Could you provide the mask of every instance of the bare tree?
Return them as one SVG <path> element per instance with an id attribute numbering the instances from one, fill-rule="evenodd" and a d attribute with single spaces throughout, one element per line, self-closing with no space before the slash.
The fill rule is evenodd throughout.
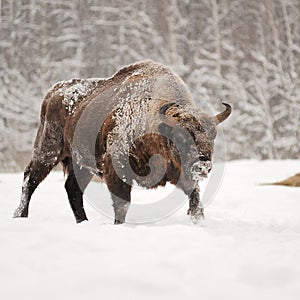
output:
<path id="1" fill-rule="evenodd" d="M 59 80 L 75 77 L 108 77 L 122 65 L 148 58 L 162 62 L 174 68 L 190 87 L 199 106 L 217 110 L 222 100 L 234 104 L 234 113 L 225 128 L 229 142 L 227 149 L 228 158 L 299 158 L 300 147 L 300 2 L 296 0 L 202 0 L 164 0 L 158 1 L 124 0 L 109 1 L 101 0 L 23 0 L 1 0 L 0 80 L 0 129 L 1 169 L 22 166 L 21 157 L 27 157 L 37 125 L 39 108 L 42 96 L 52 84 Z"/>

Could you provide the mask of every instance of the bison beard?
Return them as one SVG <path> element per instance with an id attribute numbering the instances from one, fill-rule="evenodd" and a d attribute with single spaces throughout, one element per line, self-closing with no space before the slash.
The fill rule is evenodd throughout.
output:
<path id="1" fill-rule="evenodd" d="M 49 90 L 42 103 L 40 121 L 32 158 L 24 173 L 21 201 L 13 217 L 27 217 L 30 199 L 34 191 L 39 184 L 58 163 L 62 163 L 68 177 L 65 184 L 71 208 L 78 223 L 87 220 L 83 205 L 83 192 L 94 175 L 99 176 L 106 183 L 112 198 L 116 224 L 124 223 L 131 199 L 131 192 L 133 181 L 146 188 L 153 188 L 166 185 L 167 181 L 183 190 L 190 200 L 188 213 L 195 222 L 203 217 L 203 208 L 200 201 L 198 181 L 207 176 L 210 170 L 217 125 L 225 120 L 231 113 L 231 106 L 224 103 L 226 110 L 212 117 L 198 110 L 186 85 L 171 69 L 163 65 L 147 60 L 124 67 L 108 79 L 75 79 L 58 83 Z"/>

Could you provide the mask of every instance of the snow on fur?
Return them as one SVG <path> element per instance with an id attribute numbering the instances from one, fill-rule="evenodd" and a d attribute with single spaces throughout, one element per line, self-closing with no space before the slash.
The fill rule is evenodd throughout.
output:
<path id="1" fill-rule="evenodd" d="M 149 110 L 151 90 L 149 82 L 146 78 L 143 78 L 138 81 L 133 83 L 127 84 L 126 79 L 123 83 L 123 85 L 118 92 L 117 97 L 120 104 L 116 110 L 114 117 L 115 118 L 116 126 L 110 134 L 108 140 L 108 151 L 112 154 L 121 154 L 127 157 L 130 149 L 137 137 L 144 135 L 146 131 L 146 127 L 147 115 Z M 132 76 L 136 76 L 135 72 Z M 141 93 L 143 97 L 141 100 Z"/>
<path id="2" fill-rule="evenodd" d="M 104 79 L 98 78 L 91 78 L 89 79 L 72 79 L 58 82 L 51 88 L 49 93 L 53 92 L 57 92 L 64 97 L 62 101 L 65 106 L 67 111 L 72 114 L 76 111 L 78 103 L 85 100 L 87 96 L 91 95 L 98 85 L 104 81 Z"/>

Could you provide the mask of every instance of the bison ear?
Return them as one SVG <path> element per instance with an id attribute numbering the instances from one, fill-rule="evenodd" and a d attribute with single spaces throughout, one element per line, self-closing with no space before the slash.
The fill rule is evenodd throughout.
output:
<path id="1" fill-rule="evenodd" d="M 169 124 L 164 123 L 160 123 L 158 126 L 158 132 L 163 136 L 170 138 L 173 136 L 173 127 L 168 125 Z"/>
<path id="2" fill-rule="evenodd" d="M 175 119 L 171 117 L 166 115 L 167 110 L 171 107 L 178 106 L 179 105 L 174 102 L 170 102 L 163 105 L 159 110 L 159 117 L 162 122 L 167 125 L 171 127 L 174 127 L 176 125 L 176 121 Z"/>
<path id="3" fill-rule="evenodd" d="M 222 112 L 213 117 L 212 118 L 213 122 L 217 125 L 219 124 L 228 118 L 231 113 L 232 109 L 230 105 L 226 103 L 221 103 L 227 108 Z"/>

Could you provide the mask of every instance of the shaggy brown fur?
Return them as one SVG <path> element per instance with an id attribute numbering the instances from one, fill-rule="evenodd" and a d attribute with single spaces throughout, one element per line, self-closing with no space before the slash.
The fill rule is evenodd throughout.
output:
<path id="1" fill-rule="evenodd" d="M 58 83 L 49 90 L 42 104 L 40 121 L 31 161 L 25 170 L 21 201 L 15 212 L 14 217 L 27 217 L 30 199 L 35 189 L 39 184 L 58 163 L 62 163 L 68 176 L 65 186 L 71 207 L 78 223 L 87 219 L 83 206 L 82 195 L 94 174 L 105 181 L 111 194 L 115 211 L 115 223 L 123 223 L 130 203 L 131 185 L 134 179 L 142 186 L 149 188 L 165 185 L 168 181 L 182 189 L 188 196 L 190 200 L 189 214 L 196 218 L 203 217 L 203 209 L 200 202 L 198 185 L 191 173 L 191 168 L 196 161 L 196 170 L 202 176 L 209 172 L 217 126 L 231 114 L 231 108 L 227 103 L 225 111 L 213 117 L 198 111 L 188 89 L 182 80 L 170 69 L 163 65 L 147 60 L 124 67 L 111 77 L 106 79 L 75 79 Z M 198 166 L 206 166 L 205 170 Z"/>
<path id="2" fill-rule="evenodd" d="M 281 185 L 295 187 L 300 187 L 300 173 L 298 173 L 295 175 L 290 177 L 285 180 L 279 182 L 269 183 L 264 183 L 261 185 Z"/>

